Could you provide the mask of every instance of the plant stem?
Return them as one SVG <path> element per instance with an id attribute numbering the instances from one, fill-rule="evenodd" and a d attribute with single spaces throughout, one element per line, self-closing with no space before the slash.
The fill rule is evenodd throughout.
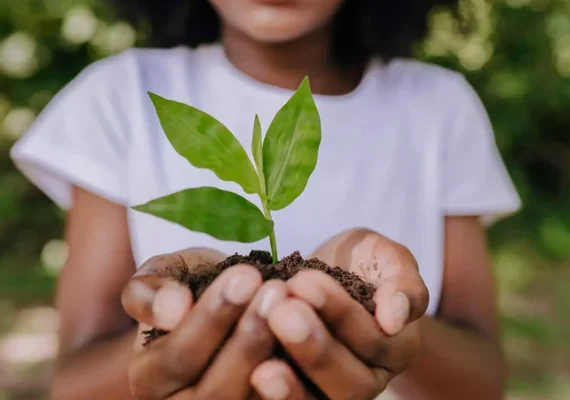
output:
<path id="1" fill-rule="evenodd" d="M 277 264 L 279 260 L 278 259 L 277 247 L 276 242 L 274 226 L 269 236 L 270 243 L 272 256 L 273 260 L 273 264 Z M 267 202 L 266 200 L 262 198 L 262 202 L 263 206 L 264 214 L 267 219 L 273 222 L 272 215 L 271 217 L 271 212 L 268 207 Z"/>

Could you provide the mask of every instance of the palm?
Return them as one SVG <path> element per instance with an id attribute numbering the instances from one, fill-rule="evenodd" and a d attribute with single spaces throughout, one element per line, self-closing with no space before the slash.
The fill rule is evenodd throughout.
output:
<path id="1" fill-rule="evenodd" d="M 332 266 L 336 266 L 349 271 L 361 277 L 366 281 L 377 285 L 390 274 L 390 266 L 401 264 L 402 256 L 407 251 L 402 247 L 391 240 L 375 232 L 365 229 L 351 229 L 333 237 L 318 247 L 312 255 L 313 256 Z"/>

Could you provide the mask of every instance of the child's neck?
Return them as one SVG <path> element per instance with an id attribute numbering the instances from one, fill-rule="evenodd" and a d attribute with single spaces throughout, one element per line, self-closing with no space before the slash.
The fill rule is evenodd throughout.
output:
<path id="1" fill-rule="evenodd" d="M 328 29 L 319 31 L 295 41 L 281 44 L 269 44 L 257 42 L 243 34 L 225 26 L 222 37 L 226 54 L 230 62 L 238 69 L 249 76 L 261 82 L 275 86 L 292 90 L 296 89 L 304 77 L 308 75 L 311 81 L 311 89 L 314 94 L 335 95 L 341 95 L 349 93 L 356 88 L 362 77 L 363 68 L 343 68 L 332 61 L 330 39 L 331 35 Z"/>

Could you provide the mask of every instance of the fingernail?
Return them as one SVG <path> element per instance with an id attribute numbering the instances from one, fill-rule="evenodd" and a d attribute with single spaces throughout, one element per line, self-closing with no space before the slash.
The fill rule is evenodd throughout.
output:
<path id="1" fill-rule="evenodd" d="M 183 292 L 183 288 L 171 286 L 165 286 L 157 291 L 152 306 L 153 316 L 158 326 L 163 329 L 170 330 L 176 327 L 186 312 L 188 307 L 188 294 Z"/>
<path id="2" fill-rule="evenodd" d="M 390 300 L 390 313 L 392 317 L 395 329 L 399 332 L 404 326 L 408 320 L 410 316 L 410 302 L 408 298 L 405 294 L 401 292 L 397 292 Z"/>
<path id="3" fill-rule="evenodd" d="M 259 299 L 256 305 L 256 310 L 258 315 L 262 318 L 267 318 L 270 312 L 273 308 L 279 301 L 285 299 L 286 295 L 283 291 L 276 288 L 269 286 L 267 286 L 263 288 L 262 287 Z"/>
<path id="4" fill-rule="evenodd" d="M 282 318 L 276 320 L 273 325 L 276 331 L 275 334 L 283 340 L 292 343 L 301 343 L 307 340 L 311 333 L 309 324 L 303 316 L 297 310 L 292 310 Z"/>
<path id="5" fill-rule="evenodd" d="M 150 286 L 138 280 L 134 280 L 129 284 L 130 288 L 134 293 L 134 294 L 140 301 L 146 303 L 147 305 L 151 305 L 156 295 L 156 291 Z"/>
<path id="6" fill-rule="evenodd" d="M 258 287 L 257 282 L 246 275 L 238 274 L 230 279 L 226 286 L 224 290 L 224 297 L 227 301 L 236 305 L 242 305 L 247 303 L 252 300 Z"/>
<path id="7" fill-rule="evenodd" d="M 265 400 L 286 400 L 289 395 L 290 391 L 289 387 L 286 382 L 282 377 L 278 376 L 272 376 L 256 388 Z"/>

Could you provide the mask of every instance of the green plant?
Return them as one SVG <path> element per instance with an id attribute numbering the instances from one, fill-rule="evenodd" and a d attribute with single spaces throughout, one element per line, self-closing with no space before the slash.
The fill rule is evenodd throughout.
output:
<path id="1" fill-rule="evenodd" d="M 255 165 L 253 165 L 245 150 L 229 129 L 210 115 L 193 107 L 149 93 L 164 132 L 175 150 L 195 167 L 209 169 L 221 179 L 239 184 L 246 193 L 259 195 L 263 212 L 257 206 L 237 194 L 212 187 L 190 188 L 153 200 L 133 208 L 178 224 L 188 229 L 205 233 L 222 240 L 250 243 L 269 237 L 274 264 L 278 261 L 277 249 L 272 212 L 287 207 L 304 191 L 309 178 L 316 166 L 321 138 L 321 127 L 320 118 L 309 85 L 309 81 L 306 77 L 292 96 L 276 114 L 263 139 L 259 117 L 255 115 L 251 149 Z"/>

